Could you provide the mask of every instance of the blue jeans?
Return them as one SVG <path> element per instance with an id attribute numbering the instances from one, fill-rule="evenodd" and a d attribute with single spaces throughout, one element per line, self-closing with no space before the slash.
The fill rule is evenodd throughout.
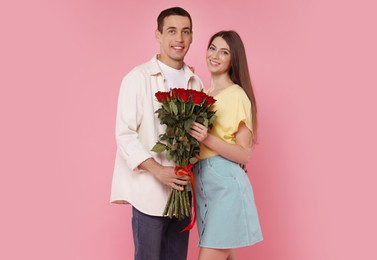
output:
<path id="1" fill-rule="evenodd" d="M 132 225 L 135 250 L 135 260 L 186 260 L 188 247 L 189 235 L 189 231 L 181 232 L 190 222 L 190 218 L 186 218 L 180 221 L 176 218 L 160 217 L 147 215 L 137 210 L 136 208 L 132 207 Z"/>

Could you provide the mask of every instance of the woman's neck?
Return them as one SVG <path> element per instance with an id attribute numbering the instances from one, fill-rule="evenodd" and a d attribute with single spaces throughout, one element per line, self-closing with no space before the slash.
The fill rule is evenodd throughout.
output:
<path id="1" fill-rule="evenodd" d="M 220 75 L 212 75 L 211 78 L 211 89 L 213 90 L 220 91 L 230 86 L 234 85 L 234 83 L 227 74 L 224 74 Z"/>

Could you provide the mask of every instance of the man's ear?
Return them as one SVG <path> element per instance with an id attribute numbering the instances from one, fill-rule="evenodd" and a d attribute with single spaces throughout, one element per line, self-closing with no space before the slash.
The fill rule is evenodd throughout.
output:
<path id="1" fill-rule="evenodd" d="M 155 37 L 158 42 L 160 42 L 161 33 L 157 28 L 155 31 Z"/>

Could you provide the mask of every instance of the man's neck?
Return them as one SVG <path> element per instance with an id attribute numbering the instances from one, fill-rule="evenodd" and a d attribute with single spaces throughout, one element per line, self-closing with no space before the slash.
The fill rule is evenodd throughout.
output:
<path id="1" fill-rule="evenodd" d="M 183 60 L 181 61 L 177 61 L 169 59 L 169 60 L 163 58 L 162 59 L 160 55 L 157 55 L 157 59 L 161 62 L 168 66 L 178 70 L 182 68 L 184 64 Z"/>

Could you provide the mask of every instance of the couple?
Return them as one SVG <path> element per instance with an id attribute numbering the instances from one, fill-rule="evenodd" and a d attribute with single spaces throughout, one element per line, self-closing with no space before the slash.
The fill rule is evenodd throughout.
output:
<path id="1" fill-rule="evenodd" d="M 160 44 L 160 53 L 146 63 L 136 67 L 124 77 L 120 88 L 116 122 L 116 132 L 117 152 L 112 187 L 111 202 L 132 204 L 132 225 L 136 260 L 186 260 L 189 237 L 189 231 L 181 232 L 190 222 L 189 218 L 182 220 L 161 217 L 171 189 L 183 190 L 182 186 L 189 184 L 189 176 L 178 177 L 174 171 L 174 165 L 161 154 L 155 154 L 150 151 L 164 130 L 155 113 L 160 106 L 155 97 L 155 93 L 173 88 L 203 89 L 202 82 L 183 61 L 192 41 L 192 22 L 189 12 L 179 7 L 174 7 L 162 11 L 157 19 L 156 39 Z M 200 239 L 198 244 L 200 248 L 199 260 L 207 260 L 236 259 L 235 248 L 251 245 L 263 240 L 261 232 L 251 186 L 245 171 L 239 166 L 246 164 L 250 157 L 251 147 L 256 141 L 256 104 L 250 80 L 245 51 L 242 41 L 235 31 L 221 31 L 210 37 L 206 58 L 208 68 L 211 74 L 211 86 L 206 93 L 217 99 L 214 108 L 217 116 L 213 128 L 209 130 L 201 124 L 193 123 L 190 134 L 201 143 L 200 161 L 193 166 L 196 180 L 197 214 L 197 225 Z"/>

